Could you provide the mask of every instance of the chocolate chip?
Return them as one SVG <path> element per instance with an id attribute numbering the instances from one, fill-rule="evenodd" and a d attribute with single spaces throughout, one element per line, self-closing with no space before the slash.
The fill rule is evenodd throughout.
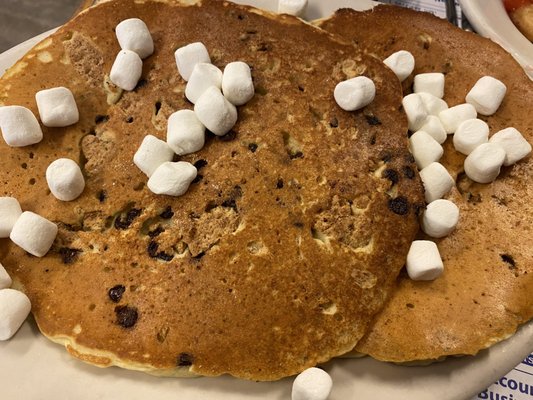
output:
<path id="1" fill-rule="evenodd" d="M 177 365 L 180 366 L 190 366 L 193 364 L 194 360 L 194 356 L 188 353 L 180 353 L 177 360 Z"/>
<path id="2" fill-rule="evenodd" d="M 126 289 L 125 286 L 121 285 L 116 285 L 108 290 L 108 295 L 111 300 L 115 303 L 117 303 L 121 300 L 122 296 Z"/>
<path id="3" fill-rule="evenodd" d="M 516 264 L 514 259 L 511 255 L 505 254 L 500 254 L 501 259 L 508 264 L 509 264 L 509 269 L 516 269 Z"/>
<path id="4" fill-rule="evenodd" d="M 277 181 L 276 188 L 278 189 L 282 189 L 284 186 L 284 182 L 282 178 L 279 178 Z"/>
<path id="5" fill-rule="evenodd" d="M 71 264 L 76 261 L 76 259 L 78 255 L 82 250 L 81 249 L 69 248 L 64 247 L 59 249 L 59 253 L 61 257 L 64 264 Z"/>
<path id="6" fill-rule="evenodd" d="M 382 176 L 382 177 L 387 179 L 391 181 L 393 185 L 397 184 L 399 181 L 399 176 L 397 172 L 393 169 L 387 169 L 383 171 Z"/>
<path id="7" fill-rule="evenodd" d="M 412 308 L 411 309 L 415 307 L 412 303 L 406 303 L 406 307 L 408 308 Z"/>
<path id="8" fill-rule="evenodd" d="M 98 194 L 98 200 L 102 203 L 106 200 L 107 194 L 108 193 L 104 190 L 101 190 Z"/>
<path id="9" fill-rule="evenodd" d="M 299 151 L 295 151 L 297 152 L 290 152 L 289 155 L 290 159 L 304 158 L 303 157 L 303 152 Z"/>
<path id="10" fill-rule="evenodd" d="M 408 214 L 409 210 L 409 206 L 408 201 L 405 197 L 401 196 L 396 198 L 388 200 L 388 206 L 390 210 L 396 214 L 400 215 L 404 215 Z"/>
<path id="11" fill-rule="evenodd" d="M 365 117 L 367 121 L 368 124 L 372 126 L 380 125 L 382 124 L 379 118 L 373 115 L 365 115 Z"/>
<path id="12" fill-rule="evenodd" d="M 147 83 L 148 83 L 146 79 L 140 79 L 135 87 L 133 91 L 135 91 L 135 92 L 139 89 L 147 85 Z"/>
<path id="13" fill-rule="evenodd" d="M 164 219 L 169 219 L 173 217 L 174 213 L 172 210 L 171 206 L 167 206 L 165 209 L 159 216 Z"/>
<path id="14" fill-rule="evenodd" d="M 95 123 L 98 124 L 102 123 L 103 122 L 107 122 L 109 120 L 109 116 L 107 115 L 97 115 L 95 118 Z"/>
<path id="15" fill-rule="evenodd" d="M 194 256 L 192 258 L 198 261 L 199 260 L 204 257 L 206 253 L 204 252 L 206 251 L 201 251 L 201 252 Z"/>
<path id="16" fill-rule="evenodd" d="M 160 251 L 158 253 L 159 246 L 157 242 L 153 241 L 151 241 L 147 247 L 147 251 L 150 257 L 153 258 L 160 259 L 164 261 L 170 261 L 175 257 L 171 254 L 165 253 L 166 252 Z"/>
<path id="17" fill-rule="evenodd" d="M 336 117 L 332 117 L 334 118 L 331 118 L 330 123 L 329 121 L 330 127 L 335 128 L 339 127 L 338 126 L 338 119 Z"/>
<path id="18" fill-rule="evenodd" d="M 254 143 L 250 143 L 248 146 L 249 150 L 254 154 L 258 147 L 258 145 Z"/>
<path id="19" fill-rule="evenodd" d="M 392 160 L 393 156 L 392 154 L 387 152 L 387 153 L 384 154 L 381 158 L 382 161 L 386 163 L 388 163 Z"/>
<path id="20" fill-rule="evenodd" d="M 116 323 L 121 326 L 125 328 L 129 328 L 133 327 L 136 323 L 138 318 L 138 312 L 135 307 L 125 306 L 116 306 L 115 309 L 116 316 L 117 318 Z"/>
<path id="21" fill-rule="evenodd" d="M 131 116 L 127 118 L 126 121 L 128 124 L 133 123 L 134 119 L 132 116 Z"/>
<path id="22" fill-rule="evenodd" d="M 137 217 L 142 213 L 141 209 L 137 209 L 133 208 L 127 212 L 125 217 L 123 220 L 120 216 L 115 219 L 114 225 L 116 229 L 123 230 L 127 229 L 131 224 L 134 220 Z"/>
<path id="23" fill-rule="evenodd" d="M 413 169 L 409 166 L 404 166 L 403 168 L 403 172 L 405 176 L 409 179 L 414 179 L 415 175 L 415 173 Z"/>
<path id="24" fill-rule="evenodd" d="M 151 238 L 157 237 L 159 235 L 165 231 L 160 225 L 158 227 L 153 230 L 148 232 L 148 236 Z"/>
<path id="25" fill-rule="evenodd" d="M 190 184 L 194 184 L 199 182 L 203 179 L 203 175 L 199 174 L 198 173 L 194 180 L 190 182 L 192 183 Z"/>
<path id="26" fill-rule="evenodd" d="M 155 104 L 155 115 L 157 116 L 159 113 L 162 106 L 162 105 L 161 101 L 157 101 Z"/>
<path id="27" fill-rule="evenodd" d="M 235 199 L 231 198 L 223 201 L 222 206 L 222 207 L 231 208 L 237 211 L 237 207 Z"/>
<path id="28" fill-rule="evenodd" d="M 199 170 L 209 164 L 208 163 L 206 160 L 202 159 L 198 160 L 193 164 L 198 170 Z"/>

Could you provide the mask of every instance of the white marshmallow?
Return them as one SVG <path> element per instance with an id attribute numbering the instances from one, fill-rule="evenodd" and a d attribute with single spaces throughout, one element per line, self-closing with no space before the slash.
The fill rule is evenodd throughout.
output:
<path id="1" fill-rule="evenodd" d="M 444 267 L 437 245 L 433 241 L 417 240 L 412 243 L 407 256 L 406 267 L 408 275 L 412 280 L 419 281 L 427 281 L 436 279 L 443 273 Z"/>
<path id="2" fill-rule="evenodd" d="M 11 286 L 12 282 L 12 280 L 5 269 L 0 262 L 0 289 L 3 289 L 8 288 Z"/>
<path id="3" fill-rule="evenodd" d="M 222 81 L 222 90 L 225 97 L 233 104 L 237 106 L 243 105 L 253 98 L 255 91 L 250 68 L 246 63 L 238 61 L 227 64 L 224 70 Z"/>
<path id="4" fill-rule="evenodd" d="M 439 160 L 444 153 L 443 147 L 430 135 L 424 131 L 420 130 L 412 135 L 409 139 L 410 149 L 413 156 L 419 169 L 423 169 L 428 165 Z"/>
<path id="5" fill-rule="evenodd" d="M 413 91 L 416 93 L 424 92 L 429 93 L 439 98 L 443 98 L 444 94 L 445 78 L 444 74 L 440 73 L 424 73 L 415 75 L 414 80 Z"/>
<path id="6" fill-rule="evenodd" d="M 530 154 L 532 150 L 532 146 L 526 140 L 517 129 L 511 127 L 502 130 L 496 133 L 490 138 L 489 142 L 497 144 L 501 146 L 505 150 L 506 154 L 504 162 L 505 167 L 513 164 Z"/>
<path id="7" fill-rule="evenodd" d="M 343 110 L 350 111 L 354 111 L 362 108 L 371 103 L 375 97 L 375 85 L 372 80 L 364 76 L 359 76 L 336 84 L 334 91 L 334 97 L 337 103 Z"/>
<path id="8" fill-rule="evenodd" d="M 424 212 L 421 224 L 422 230 L 428 235 L 434 238 L 441 238 L 450 234 L 455 228 L 459 220 L 459 208 L 451 201 L 443 199 L 439 199 L 430 203 Z"/>
<path id="9" fill-rule="evenodd" d="M 0 197 L 0 238 L 8 238 L 16 221 L 22 213 L 21 207 L 17 199 L 10 197 Z"/>
<path id="10" fill-rule="evenodd" d="M 40 142 L 43 138 L 43 134 L 38 121 L 32 112 L 27 108 L 19 106 L 5 106 L 0 108 L 0 127 L 4 139 L 7 144 L 12 147 L 19 147 L 31 145 Z"/>
<path id="11" fill-rule="evenodd" d="M 124 20 L 117 25 L 115 31 L 119 44 L 123 50 L 130 50 L 138 54 L 141 59 L 146 58 L 152 54 L 154 50 L 154 45 L 152 37 L 148 28 L 144 21 L 137 18 L 132 18 L 130 19 Z"/>
<path id="12" fill-rule="evenodd" d="M 478 80 L 466 96 L 466 102 L 473 105 L 478 113 L 487 116 L 494 114 L 501 104 L 506 93 L 507 88 L 502 82 L 490 76 L 484 76 Z"/>
<path id="13" fill-rule="evenodd" d="M 188 100 L 194 104 L 198 99 L 209 87 L 214 86 L 221 90 L 222 84 L 222 77 L 223 75 L 221 70 L 215 66 L 209 63 L 197 63 L 192 71 L 185 89 L 185 94 Z"/>
<path id="14" fill-rule="evenodd" d="M 392 54 L 383 61 L 385 65 L 391 69 L 396 75 L 401 82 L 405 80 L 413 71 L 415 66 L 415 60 L 413 56 L 409 51 L 401 50 Z"/>
<path id="15" fill-rule="evenodd" d="M 172 114 L 168 119 L 167 132 L 167 143 L 174 152 L 179 155 L 183 155 L 196 152 L 203 148 L 205 141 L 205 128 L 199 120 L 193 110 L 181 110 Z"/>
<path id="16" fill-rule="evenodd" d="M 212 86 L 205 91 L 195 104 L 194 111 L 200 122 L 215 135 L 222 136 L 232 129 L 236 122 L 238 117 L 236 107 L 227 100 L 218 88 Z"/>
<path id="17" fill-rule="evenodd" d="M 129 91 L 133 90 L 136 86 L 142 74 L 142 70 L 143 64 L 141 59 L 138 54 L 130 50 L 121 50 L 118 54 L 115 60 L 110 73 L 110 80 L 117 86 L 124 90 Z"/>
<path id="18" fill-rule="evenodd" d="M 174 156 L 174 151 L 165 141 L 161 140 L 154 136 L 150 135 L 146 135 L 143 140 L 139 148 L 133 158 L 134 164 L 149 177 L 151 176 L 158 167 L 164 163 L 172 160 Z"/>
<path id="19" fill-rule="evenodd" d="M 212 63 L 207 50 L 204 44 L 199 42 L 196 42 L 177 49 L 175 53 L 175 57 L 178 70 L 180 74 L 185 81 L 188 81 L 194 68 L 197 63 Z"/>
<path id="20" fill-rule="evenodd" d="M 3 341 L 10 339 L 17 331 L 23 323 L 31 311 L 31 304 L 29 298 L 23 293 L 19 291 L 11 289 L 2 289 L 0 292 L 0 340 Z"/>
<path id="21" fill-rule="evenodd" d="M 332 380 L 329 374 L 325 371 L 319 368 L 312 367 L 305 370 L 296 377 L 293 383 L 291 400 L 326 400 L 331 392 L 332 386 Z"/>
<path id="22" fill-rule="evenodd" d="M 147 187 L 155 194 L 163 194 L 173 196 L 180 196 L 186 193 L 191 183 L 197 177 L 197 169 L 191 163 L 179 161 L 181 162 L 166 162 L 160 165 L 154 172 L 148 181 Z"/>
<path id="23" fill-rule="evenodd" d="M 449 108 L 447 103 L 443 100 L 429 93 L 423 92 L 418 93 L 429 115 L 438 116 L 440 112 L 445 110 Z"/>
<path id="24" fill-rule="evenodd" d="M 464 169 L 467 176 L 472 180 L 479 183 L 489 183 L 495 180 L 499 174 L 505 159 L 506 154 L 504 149 L 500 145 L 493 143 L 484 143 L 473 150 L 466 158 L 464 164 Z"/>
<path id="25" fill-rule="evenodd" d="M 302 16 L 306 10 L 308 1 L 306 0 L 278 0 L 278 13 L 282 13 L 297 16 Z"/>
<path id="26" fill-rule="evenodd" d="M 440 144 L 444 143 L 447 138 L 447 134 L 438 117 L 434 115 L 428 115 L 425 121 L 419 130 L 423 131 L 427 133 Z"/>
<path id="27" fill-rule="evenodd" d="M 408 127 L 410 131 L 414 132 L 420 129 L 426 120 L 428 113 L 421 98 L 418 94 L 414 93 L 406 96 L 402 99 L 402 104 L 408 120 Z"/>
<path id="28" fill-rule="evenodd" d="M 46 179 L 51 193 L 58 199 L 62 201 L 72 201 L 81 195 L 85 187 L 85 181 L 81 170 L 78 164 L 73 160 L 65 158 L 61 158 L 54 161 L 49 165 L 46 171 Z"/>
<path id="29" fill-rule="evenodd" d="M 35 96 L 38 109 L 42 123 L 48 127 L 65 127 L 77 123 L 79 120 L 79 112 L 73 94 L 68 88 L 62 87 L 58 87 L 50 89 L 44 90 L 37 92 Z"/>
<path id="30" fill-rule="evenodd" d="M 50 249 L 54 241 L 58 231 L 58 228 L 56 224 L 33 212 L 24 211 L 16 222 L 10 235 L 11 240 L 16 244 L 29 253 L 35 256 L 40 257 L 44 256 Z"/>
<path id="31" fill-rule="evenodd" d="M 427 203 L 430 203 L 445 196 L 451 189 L 454 185 L 454 180 L 443 165 L 434 161 L 419 172 L 425 191 L 425 198 Z"/>
<path id="32" fill-rule="evenodd" d="M 477 117 L 477 113 L 475 109 L 471 104 L 466 103 L 464 104 L 456 105 L 440 112 L 438 116 L 447 133 L 451 134 L 455 132 L 460 124 L 465 121 L 469 119 L 474 119 Z"/>
<path id="33" fill-rule="evenodd" d="M 484 143 L 488 142 L 489 128 L 486 122 L 479 119 L 470 119 L 462 122 L 458 127 L 453 137 L 453 143 L 456 150 L 466 155 L 470 154 L 475 148 Z"/>

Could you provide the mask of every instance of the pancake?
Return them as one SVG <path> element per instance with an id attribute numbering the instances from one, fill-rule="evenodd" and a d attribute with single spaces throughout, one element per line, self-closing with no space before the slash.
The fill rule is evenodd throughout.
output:
<path id="1" fill-rule="evenodd" d="M 353 349 L 390 293 L 418 228 L 417 215 L 423 205 L 423 191 L 407 148 L 406 119 L 400 109 L 401 87 L 393 74 L 379 60 L 360 54 L 354 46 L 290 16 L 280 16 L 229 3 L 205 0 L 200 3 L 118 0 L 89 8 L 33 49 L 0 79 L 0 103 L 26 106 L 37 114 L 34 95 L 40 89 L 64 85 L 72 89 L 80 110 L 81 122 L 68 128 L 44 129 L 44 141 L 34 146 L 13 149 L 0 142 L 2 195 L 18 197 L 24 210 L 32 210 L 59 224 L 59 234 L 50 253 L 41 259 L 30 256 L 6 239 L 0 241 L 0 259 L 17 284 L 32 300 L 32 311 L 41 331 L 53 341 L 64 344 L 72 355 L 98 366 L 115 365 L 161 375 L 228 375 L 255 380 L 272 380 L 291 375 Z M 198 166 L 199 176 L 184 197 L 155 196 L 146 187 L 147 178 L 132 164 L 133 155 L 147 133 L 165 139 L 167 117 L 176 110 L 193 107 L 184 97 L 185 82 L 178 76 L 173 50 L 196 40 L 205 43 L 214 64 L 222 68 L 230 61 L 241 60 L 252 66 L 256 95 L 247 105 L 239 108 L 239 121 L 226 137 L 208 135 L 204 149 L 182 159 Z M 137 16 L 146 22 L 154 38 L 156 52 L 144 61 L 142 78 L 134 91 L 121 93 L 106 78 L 119 47 L 113 29 L 121 20 Z M 64 156 L 80 161 L 87 185 L 82 197 L 67 203 L 56 200 L 46 187 L 45 170 L 51 161 Z M 337 107 L 332 95 L 337 82 L 363 73 L 376 82 L 376 99 L 362 111 L 346 112 Z"/>
<path id="2" fill-rule="evenodd" d="M 406 362 L 416 360 L 434 360 L 451 355 L 472 355 L 485 348 L 512 335 L 518 327 L 533 317 L 533 249 L 531 245 L 533 180 L 533 160 L 531 156 L 510 167 L 504 167 L 498 179 L 493 184 L 476 184 L 466 177 L 463 168 L 464 156 L 455 152 L 450 137 L 444 145 L 445 153 L 441 161 L 458 183 L 448 197 L 460 208 L 460 220 L 456 231 L 446 238 L 436 240 L 445 266 L 445 273 L 433 282 L 416 282 L 401 274 L 398 288 L 363 340 L 358 343 L 356 350 L 383 361 Z M 491 134 L 510 126 L 517 128 L 529 142 L 533 144 L 533 127 L 531 113 L 533 106 L 533 84 L 512 57 L 496 44 L 473 33 L 464 31 L 432 15 L 384 4 L 366 12 L 342 9 L 330 18 L 319 22 L 320 27 L 356 43 L 364 52 L 382 59 L 401 49 L 409 50 L 416 59 L 415 71 L 403 84 L 404 94 L 410 93 L 414 74 L 426 72 L 442 72 L 446 74 L 445 99 L 450 106 L 462 103 L 469 90 L 481 76 L 490 75 L 504 82 L 508 90 L 501 107 L 492 117 L 477 116 L 488 123 Z"/>

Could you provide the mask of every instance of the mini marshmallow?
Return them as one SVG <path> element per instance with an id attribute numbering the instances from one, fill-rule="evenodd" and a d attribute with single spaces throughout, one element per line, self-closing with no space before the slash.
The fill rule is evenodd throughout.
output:
<path id="1" fill-rule="evenodd" d="M 79 120 L 79 112 L 73 94 L 68 88 L 62 87 L 58 87 L 50 89 L 44 90 L 37 92 L 35 96 L 38 109 L 42 123 L 48 127 L 65 127 L 77 123 Z"/>
<path id="2" fill-rule="evenodd" d="M 232 129 L 236 122 L 238 117 L 236 107 L 227 100 L 218 88 L 212 86 L 205 91 L 195 104 L 194 111 L 197 117 L 202 124 L 213 133 L 218 136 L 222 136 Z"/>
<path id="3" fill-rule="evenodd" d="M 148 181 L 147 187 L 155 194 L 163 194 L 173 196 L 180 196 L 186 193 L 191 183 L 197 177 L 197 169 L 191 163 L 179 161 L 181 162 L 166 162 L 160 165 L 154 172 Z"/>
<path id="4" fill-rule="evenodd" d="M 291 400 L 326 400 L 331 392 L 332 386 L 332 380 L 329 374 L 325 371 L 319 368 L 312 367 L 305 370 L 298 375 L 293 382 Z"/>
<path id="5" fill-rule="evenodd" d="M 21 147 L 39 143 L 43 138 L 43 134 L 41 128 L 37 119 L 29 109 L 19 106 L 5 106 L 0 108 L 0 127 L 4 139 L 7 144 L 12 147 Z"/>
<path id="6" fill-rule="evenodd" d="M 478 113 L 487 116 L 489 116 L 495 113 L 501 104 L 506 93 L 507 88 L 501 81 L 489 76 L 484 76 L 478 80 L 466 96 L 466 102 L 473 105 Z"/>
<path id="7" fill-rule="evenodd" d="M 214 86 L 221 90 L 222 84 L 222 77 L 223 75 L 221 70 L 215 66 L 209 63 L 197 63 L 192 71 L 185 89 L 185 94 L 188 100 L 194 104 L 198 99 L 209 87 Z"/>
<path id="8" fill-rule="evenodd" d="M 72 201 L 81 195 L 85 187 L 85 181 L 81 170 L 78 164 L 73 160 L 65 158 L 61 158 L 54 161 L 49 165 L 46 171 L 46 179 L 51 193 L 58 199 L 62 201 Z"/>
<path id="9" fill-rule="evenodd" d="M 415 66 L 415 60 L 413 56 L 409 51 L 401 50 L 392 54 L 382 62 L 393 71 L 401 82 L 405 80 L 413 71 Z"/>
<path id="10" fill-rule="evenodd" d="M 343 110 L 350 111 L 354 111 L 362 108 L 371 103 L 375 97 L 375 85 L 372 80 L 364 76 L 359 76 L 336 84 L 334 91 L 334 97 L 337 103 Z"/>
<path id="11" fill-rule="evenodd" d="M 451 189 L 454 185 L 454 180 L 443 165 L 437 162 L 433 162 L 419 172 L 425 191 L 425 198 L 427 203 L 430 203 L 445 196 Z"/>
<path id="12" fill-rule="evenodd" d="M 467 176 L 472 180 L 479 183 L 489 183 L 495 180 L 499 174 L 505 159 L 506 153 L 504 149 L 499 145 L 491 142 L 482 144 L 473 150 L 466 158 L 464 164 L 464 169 Z"/>
<path id="13" fill-rule="evenodd" d="M 412 242 L 412 243 L 407 256 L 406 267 L 410 279 L 417 281 L 427 281 L 436 279 L 443 273 L 444 267 L 437 245 L 433 241 L 417 240 Z"/>
<path id="14" fill-rule="evenodd" d="M 530 154 L 532 150 L 532 147 L 517 129 L 511 127 L 502 130 L 496 133 L 490 138 L 489 142 L 497 144 L 501 146 L 505 150 L 506 154 L 504 162 L 505 167 L 513 164 Z"/>
<path id="15" fill-rule="evenodd" d="M 442 111 L 438 115 L 447 133 L 451 134 L 455 132 L 460 124 L 465 121 L 469 119 L 474 119 L 477 117 L 477 113 L 475 109 L 471 104 L 465 103 L 466 104 L 461 104 Z"/>
<path id="16" fill-rule="evenodd" d="M 0 292 L 0 340 L 3 341 L 10 339 L 17 331 L 26 319 L 31 310 L 31 304 L 29 298 L 23 293 L 19 291 L 11 289 L 2 289 Z"/>
<path id="17" fill-rule="evenodd" d="M 427 133 L 440 144 L 444 143 L 447 138 L 447 134 L 438 117 L 434 115 L 428 115 L 425 121 L 419 130 Z"/>
<path id="18" fill-rule="evenodd" d="M 422 230 L 428 235 L 434 238 L 441 238 L 450 234 L 455 228 L 459 220 L 459 208 L 451 201 L 443 199 L 439 199 L 430 203 L 424 212 L 421 224 Z"/>
<path id="19" fill-rule="evenodd" d="M 484 143 L 488 142 L 489 128 L 486 122 L 479 119 L 470 119 L 462 122 L 458 127 L 453 137 L 453 143 L 456 150 L 466 155 L 470 154 L 475 148 Z"/>
<path id="20" fill-rule="evenodd" d="M 183 155 L 196 152 L 203 148 L 205 141 L 205 128 L 199 120 L 193 110 L 181 110 L 172 114 L 168 119 L 167 132 L 167 143 L 177 155 Z"/>
<path id="21" fill-rule="evenodd" d="M 423 92 L 418 93 L 429 115 L 438 116 L 440 112 L 445 110 L 449 108 L 447 103 L 443 100 L 429 93 Z"/>
<path id="22" fill-rule="evenodd" d="M 0 197 L 0 238 L 7 238 L 10 234 L 15 223 L 22 213 L 21 207 L 17 199 L 10 197 Z"/>
<path id="23" fill-rule="evenodd" d="M 414 133 L 409 139 L 410 149 L 413 156 L 419 169 L 423 169 L 430 164 L 439 160 L 444 153 L 443 147 L 429 134 L 421 130 Z"/>
<path id="24" fill-rule="evenodd" d="M 246 63 L 238 61 L 227 64 L 224 70 L 222 81 L 222 91 L 227 100 L 236 106 L 243 105 L 253 98 L 255 91 L 250 68 Z"/>
<path id="25" fill-rule="evenodd" d="M 426 120 L 428 113 L 421 98 L 418 94 L 413 93 L 408 95 L 403 98 L 402 103 L 405 112 L 407 116 L 408 122 L 408 127 L 410 131 L 414 132 L 420 129 Z"/>
<path id="26" fill-rule="evenodd" d="M 278 0 L 278 13 L 283 14 L 281 13 L 297 16 L 302 16 L 306 10 L 308 1 L 306 0 Z"/>
<path id="27" fill-rule="evenodd" d="M 161 140 L 154 136 L 150 135 L 146 135 L 143 140 L 139 148 L 133 158 L 134 164 L 149 177 L 151 176 L 158 167 L 164 163 L 172 160 L 174 156 L 174 151 L 165 141 Z"/>
<path id="28" fill-rule="evenodd" d="M 3 289 L 8 288 L 11 286 L 12 282 L 12 280 L 5 269 L 0 262 L 0 289 Z"/>
<path id="29" fill-rule="evenodd" d="M 205 45 L 199 42 L 196 42 L 177 49 L 175 53 L 175 57 L 178 70 L 180 74 L 185 81 L 188 81 L 196 64 L 199 63 L 212 63 Z"/>
<path id="30" fill-rule="evenodd" d="M 21 215 L 15 224 L 10 235 L 11 240 L 16 244 L 29 253 L 35 256 L 40 257 L 44 256 L 50 249 L 54 241 L 58 231 L 58 228 L 56 224 L 33 212 L 25 211 Z"/>
<path id="31" fill-rule="evenodd" d="M 443 98 L 444 94 L 445 78 L 444 74 L 440 73 L 424 73 L 415 75 L 414 80 L 413 91 L 416 93 L 424 92 L 429 93 L 439 98 Z"/>
<path id="32" fill-rule="evenodd" d="M 154 50 L 154 45 L 152 37 L 146 24 L 141 19 L 135 18 L 129 18 L 131 19 L 124 20 L 117 25 L 115 31 L 119 44 L 123 50 L 130 50 L 138 54 L 141 59 L 146 58 L 152 54 Z"/>
<path id="33" fill-rule="evenodd" d="M 129 91 L 133 90 L 136 86 L 142 74 L 142 70 L 143 64 L 141 59 L 138 54 L 130 50 L 121 50 L 118 54 L 115 60 L 110 73 L 110 80 L 117 86 L 124 90 Z"/>

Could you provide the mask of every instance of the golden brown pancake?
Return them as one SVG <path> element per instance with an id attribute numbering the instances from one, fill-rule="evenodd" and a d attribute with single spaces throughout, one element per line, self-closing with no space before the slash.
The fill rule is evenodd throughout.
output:
<path id="1" fill-rule="evenodd" d="M 226 373 L 246 379 L 271 380 L 296 373 L 352 349 L 392 289 L 415 233 L 423 195 L 412 158 L 407 149 L 406 120 L 400 109 L 401 89 L 394 75 L 378 60 L 361 54 L 355 47 L 297 19 L 223 2 L 206 0 L 190 6 L 177 2 L 119 0 L 103 3 L 84 12 L 32 50 L 0 80 L 0 103 L 27 106 L 36 114 L 35 93 L 43 88 L 66 86 L 73 90 L 81 115 L 80 123 L 64 129 L 43 128 L 45 140 L 31 147 L 11 148 L 0 142 L 2 195 L 17 197 L 23 206 L 59 224 L 59 234 L 50 253 L 44 258 L 33 258 L 7 240 L 0 241 L 0 260 L 32 301 L 32 311 L 42 332 L 54 341 L 65 344 L 72 355 L 99 366 L 115 365 L 162 375 L 217 375 Z M 173 51 L 196 40 L 205 43 L 215 65 L 222 68 L 230 61 L 241 60 L 251 65 L 257 94 L 246 106 L 240 107 L 238 124 L 225 137 L 208 136 L 205 148 L 181 159 L 195 163 L 200 174 L 187 193 L 180 198 L 154 195 L 146 187 L 147 179 L 131 160 L 146 133 L 165 139 L 167 117 L 176 110 L 193 108 L 184 97 L 185 83 L 176 70 Z M 155 40 L 155 53 L 144 61 L 143 75 L 135 91 L 121 93 L 106 79 L 119 48 L 113 27 L 130 16 L 145 20 Z M 51 161 L 64 156 L 80 161 L 87 184 L 82 196 L 71 203 L 59 202 L 49 193 L 44 172 Z M 362 74 L 374 80 L 377 91 L 375 102 L 358 112 L 344 112 L 335 103 L 332 93 L 337 82 Z"/>
<path id="2" fill-rule="evenodd" d="M 493 184 L 476 184 L 466 177 L 463 168 L 464 156 L 456 152 L 450 138 L 445 144 L 445 155 L 441 161 L 456 180 L 457 186 L 448 197 L 459 206 L 461 214 L 457 230 L 446 238 L 436 240 L 444 262 L 445 273 L 433 282 L 413 282 L 403 273 L 399 279 L 399 288 L 376 319 L 370 331 L 355 349 L 380 360 L 400 362 L 419 360 L 434 360 L 449 355 L 472 354 L 512 335 L 519 326 L 533 317 L 533 249 L 531 245 L 533 214 L 533 160 L 531 156 L 510 167 L 504 167 L 498 179 Z M 426 72 L 442 72 L 446 74 L 445 99 L 450 106 L 463 103 L 466 94 L 481 76 L 490 75 L 504 82 L 508 90 L 502 105 L 494 115 L 489 117 L 477 116 L 488 123 L 491 134 L 510 126 L 517 128 L 529 142 L 533 144 L 533 84 L 512 57 L 496 44 L 473 33 L 464 31 L 432 15 L 393 6 L 380 6 L 363 13 L 343 8 L 330 18 L 319 23 L 322 28 L 352 41 L 367 53 L 382 59 L 399 50 L 408 50 L 414 55 L 416 62 L 415 72 L 403 83 L 404 93 L 410 93 L 414 74 Z"/>

